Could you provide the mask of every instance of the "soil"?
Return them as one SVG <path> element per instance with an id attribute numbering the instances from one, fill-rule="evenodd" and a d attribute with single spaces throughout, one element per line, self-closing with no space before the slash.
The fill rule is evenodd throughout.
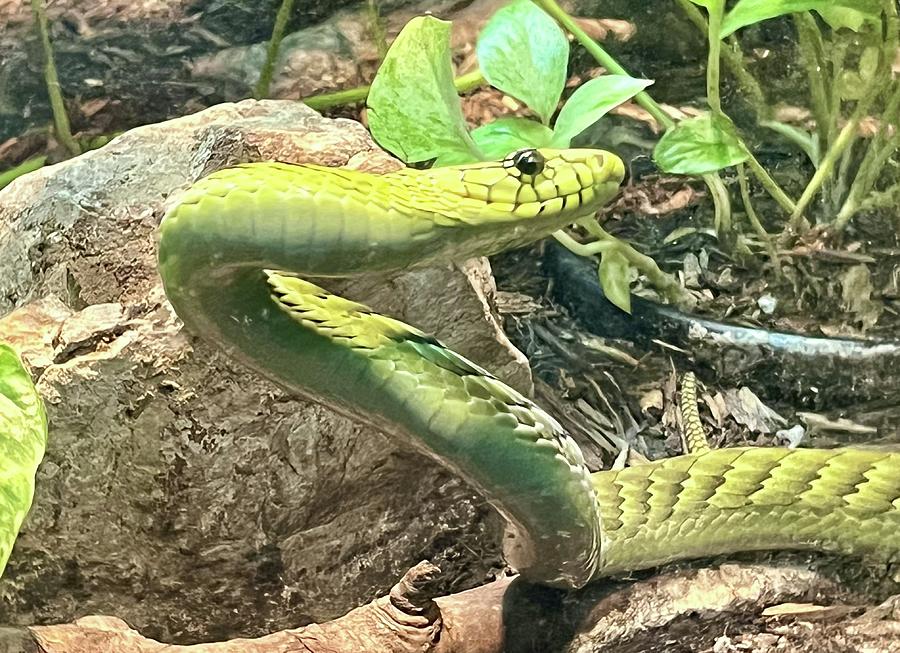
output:
<path id="1" fill-rule="evenodd" d="M 900 217 L 891 211 L 860 215 L 851 234 L 838 244 L 815 234 L 788 248 L 779 248 L 779 275 L 742 213 L 739 201 L 734 204 L 736 227 L 749 242 L 755 256 L 740 259 L 722 250 L 711 227 L 712 218 L 703 186 L 653 172 L 632 180 L 605 222 L 606 229 L 652 256 L 663 269 L 679 276 L 686 287 L 696 292 L 698 314 L 749 326 L 814 335 L 866 338 L 898 338 L 900 331 Z M 783 214 L 761 188 L 753 187 L 752 199 L 768 231 L 776 237 L 783 222 Z M 737 197 L 737 177 L 726 175 L 722 177 Z M 808 167 L 795 156 L 794 170 Z M 820 205 L 818 214 L 826 213 L 826 208 Z"/>

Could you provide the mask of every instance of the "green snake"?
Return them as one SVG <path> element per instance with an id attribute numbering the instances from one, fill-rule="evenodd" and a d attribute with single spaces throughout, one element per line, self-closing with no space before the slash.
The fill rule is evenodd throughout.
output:
<path id="1" fill-rule="evenodd" d="M 554 418 L 518 392 L 420 330 L 329 292 L 305 279 L 395 273 L 416 266 L 488 255 L 535 241 L 593 212 L 616 196 L 625 171 L 620 158 L 599 150 L 525 149 L 496 162 L 377 175 L 348 169 L 266 162 L 221 169 L 193 184 L 167 213 L 160 227 L 159 269 L 168 298 L 188 329 L 292 392 L 345 413 L 429 455 L 468 480 L 508 521 L 503 550 L 509 563 L 531 582 L 575 588 L 602 576 L 651 567 L 679 559 L 774 548 L 817 549 L 854 555 L 889 564 L 900 562 L 900 453 L 866 448 L 833 449 L 737 448 L 700 451 L 618 471 L 590 472 L 577 445 Z"/>

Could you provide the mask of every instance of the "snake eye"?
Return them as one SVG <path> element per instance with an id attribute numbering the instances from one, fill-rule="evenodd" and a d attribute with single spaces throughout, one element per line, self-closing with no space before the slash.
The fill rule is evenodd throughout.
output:
<path id="1" fill-rule="evenodd" d="M 535 149 L 524 149 L 513 153 L 509 158 L 510 161 L 521 173 L 533 176 L 538 174 L 543 170 L 545 162 L 543 155 Z"/>

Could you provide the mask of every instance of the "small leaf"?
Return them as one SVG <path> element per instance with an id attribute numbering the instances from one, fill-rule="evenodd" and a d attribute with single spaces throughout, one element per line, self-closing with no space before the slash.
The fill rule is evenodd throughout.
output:
<path id="1" fill-rule="evenodd" d="M 27 372 L 13 349 L 8 345 L 0 344 L 0 576 L 4 569 L 20 527 L 32 503 L 36 469 L 44 454 L 47 436 L 47 421 L 43 405 Z"/>
<path id="2" fill-rule="evenodd" d="M 874 21 L 878 20 L 877 14 L 867 13 L 848 6 L 846 7 L 835 7 L 829 8 L 821 7 L 816 10 L 833 31 L 834 30 L 845 28 L 855 32 L 859 32 L 867 21 Z"/>
<path id="3" fill-rule="evenodd" d="M 605 75 L 589 81 L 581 86 L 574 92 L 561 109 L 554 127 L 553 145 L 557 147 L 567 147 L 573 138 L 596 122 L 612 109 L 626 101 L 654 82 L 652 80 L 638 79 L 625 75 Z"/>
<path id="4" fill-rule="evenodd" d="M 848 9 L 867 18 L 876 19 L 880 13 L 879 0 L 741 0 L 724 16 L 719 37 L 725 38 L 741 28 L 775 17 L 791 13 L 813 10 L 836 19 L 841 17 L 848 18 L 847 14 L 838 11 Z"/>
<path id="5" fill-rule="evenodd" d="M 860 76 L 865 80 L 869 82 L 873 80 L 878 71 L 881 53 L 881 47 L 870 45 L 865 47 L 860 58 L 859 67 Z"/>
<path id="6" fill-rule="evenodd" d="M 697 5 L 705 7 L 708 10 L 712 10 L 718 8 L 724 4 L 724 0 L 689 0 Z"/>
<path id="7" fill-rule="evenodd" d="M 748 154 L 742 146 L 732 124 L 725 117 L 716 117 L 708 114 L 680 122 L 666 132 L 654 148 L 654 159 L 659 167 L 665 172 L 677 174 L 698 175 L 716 171 L 742 162 L 748 159 Z"/>
<path id="8" fill-rule="evenodd" d="M 36 170 L 44 166 L 47 159 L 47 155 L 42 155 L 30 158 L 16 166 L 0 173 L 0 189 L 5 187 L 17 178 L 23 175 Z"/>
<path id="9" fill-rule="evenodd" d="M 614 249 L 602 254 L 598 270 L 600 284 L 606 298 L 613 304 L 627 313 L 631 314 L 630 275 L 630 266 L 625 256 L 620 252 Z"/>
<path id="10" fill-rule="evenodd" d="M 815 167 L 818 167 L 820 158 L 818 139 L 808 132 L 802 129 L 779 121 L 772 120 L 770 121 L 760 121 L 760 126 L 768 128 L 780 134 L 803 150 Z"/>
<path id="11" fill-rule="evenodd" d="M 697 227 L 682 226 L 675 229 L 668 234 L 666 236 L 663 240 L 663 244 L 668 244 L 678 240 L 683 237 L 699 232 Z"/>
<path id="12" fill-rule="evenodd" d="M 439 159 L 443 164 L 473 162 L 483 158 L 468 132 L 454 85 L 450 49 L 450 23 L 426 15 L 412 19 L 398 35 L 387 54 L 372 84 L 367 101 L 369 126 L 373 136 L 380 145 L 408 163 Z"/>
<path id="13" fill-rule="evenodd" d="M 530 0 L 515 0 L 510 4 L 497 11 L 487 23 L 478 38 L 476 49 L 479 65 L 485 77 L 491 85 L 525 103 L 547 124 L 555 111 L 566 80 L 569 51 L 568 39 L 554 20 Z"/>
<path id="14" fill-rule="evenodd" d="M 837 87 L 841 99 L 846 100 L 858 100 L 864 96 L 868 89 L 868 84 L 862 78 L 859 72 L 850 70 L 841 70 L 837 82 Z"/>
<path id="15" fill-rule="evenodd" d="M 472 132 L 472 136 L 476 144 L 488 160 L 501 159 L 512 152 L 527 147 L 545 147 L 549 145 L 553 136 L 553 132 L 543 124 L 533 120 L 517 117 L 499 119 L 481 126 Z"/>

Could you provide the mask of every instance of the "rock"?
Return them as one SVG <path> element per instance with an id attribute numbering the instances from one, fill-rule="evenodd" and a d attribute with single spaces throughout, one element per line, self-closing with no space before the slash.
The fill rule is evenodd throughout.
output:
<path id="1" fill-rule="evenodd" d="M 31 303 L 26 310 L 16 311 L 4 318 L 0 319 L 0 339 L 9 342 L 15 347 L 33 375 L 38 375 L 53 363 L 55 344 L 64 323 L 74 312 L 56 297 L 49 296 Z"/>
<path id="2" fill-rule="evenodd" d="M 307 21 L 282 39 L 270 89 L 270 98 L 304 98 L 317 94 L 371 83 L 381 58 L 377 41 L 373 36 L 371 11 L 367 6 L 356 3 L 340 9 L 332 5 L 335 11 L 328 19 L 318 23 Z M 495 11 L 506 4 L 506 0 L 402 0 L 379 6 L 385 38 L 391 42 L 407 22 L 416 16 L 427 13 L 452 22 L 451 45 L 455 51 L 471 52 L 478 33 Z M 266 57 L 267 44 L 266 40 L 250 45 L 239 45 L 192 58 L 190 69 L 192 78 L 212 80 L 231 88 L 253 88 Z"/>
<path id="3" fill-rule="evenodd" d="M 12 339 L 34 371 L 51 420 L 48 453 L 38 475 L 36 500 L 0 586 L 0 624 L 61 623 L 91 613 L 113 614 L 152 637 L 175 643 L 248 636 L 332 618 L 390 588 L 409 566 L 428 558 L 448 572 L 447 591 L 480 582 L 498 563 L 497 518 L 460 480 L 416 454 L 398 448 L 380 434 L 320 407 L 298 401 L 183 331 L 162 293 L 155 266 L 155 233 L 167 199 L 206 171 L 237 161 L 273 158 L 384 170 L 400 165 L 375 147 L 359 123 L 326 119 L 300 104 L 283 101 L 244 101 L 125 133 L 104 148 L 22 177 L 0 193 L 0 316 L 0 338 Z M 449 265 L 408 274 L 388 282 L 348 285 L 348 294 L 427 330 L 528 393 L 531 382 L 526 361 L 502 336 L 490 307 L 493 288 L 487 261 L 467 264 L 468 275 Z"/>

